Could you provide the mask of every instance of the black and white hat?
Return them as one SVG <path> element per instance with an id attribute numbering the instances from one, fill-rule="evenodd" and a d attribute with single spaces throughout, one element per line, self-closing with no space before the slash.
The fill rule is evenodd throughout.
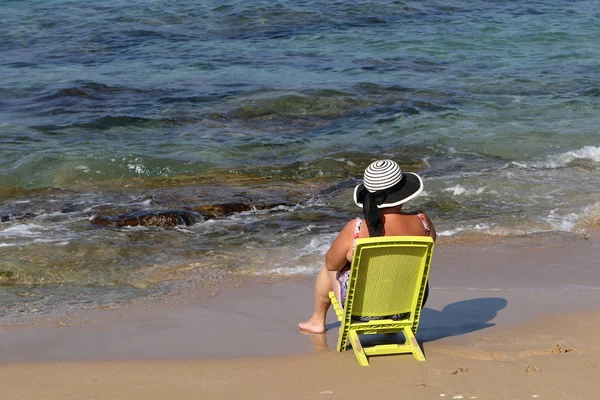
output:
<path id="1" fill-rule="evenodd" d="M 364 175 L 363 183 L 356 186 L 354 193 L 354 201 L 362 209 L 365 195 L 368 195 L 377 197 L 377 208 L 383 208 L 394 207 L 404 203 L 415 197 L 421 193 L 423 189 L 423 182 L 420 176 L 414 173 L 403 173 L 399 165 L 395 162 L 391 160 L 379 160 L 370 164 L 365 170 Z"/>

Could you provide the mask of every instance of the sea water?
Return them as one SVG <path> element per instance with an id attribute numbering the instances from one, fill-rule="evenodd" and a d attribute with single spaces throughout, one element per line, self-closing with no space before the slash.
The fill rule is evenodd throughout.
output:
<path id="1" fill-rule="evenodd" d="M 32 0 L 0 2 L 0 316 L 17 317 L 22 314 L 115 305 L 217 282 L 231 274 L 312 274 L 319 268 L 324 252 L 346 220 L 361 214 L 352 201 L 352 191 L 370 161 L 388 157 L 423 176 L 426 191 L 407 208 L 427 210 L 441 236 L 459 240 L 477 235 L 507 236 L 562 232 L 585 234 L 599 225 L 600 147 L 600 43 L 597 36 L 600 8 L 594 0 L 509 2 L 476 0 L 464 1 L 199 1 L 177 0 L 132 1 Z M 89 219 L 139 210 L 174 210 L 232 202 L 272 205 L 175 228 L 139 227 L 121 228 L 93 226 Z"/>

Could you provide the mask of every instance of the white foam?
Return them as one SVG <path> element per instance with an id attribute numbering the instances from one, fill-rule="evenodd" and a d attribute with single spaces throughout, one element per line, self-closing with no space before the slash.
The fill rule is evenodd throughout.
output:
<path id="1" fill-rule="evenodd" d="M 589 159 L 596 163 L 600 163 L 600 147 L 590 146 L 585 146 L 582 148 L 577 150 L 569 151 L 559 154 L 549 155 L 546 160 L 542 161 L 528 163 L 524 162 L 513 162 L 513 165 L 522 168 L 535 168 L 550 169 L 563 168 L 573 161 L 581 159 Z"/>
<path id="2" fill-rule="evenodd" d="M 571 213 L 561 215 L 556 209 L 550 211 L 550 214 L 543 219 L 548 222 L 552 228 L 552 230 L 558 231 L 571 232 L 575 226 L 576 222 L 579 218 L 579 214 Z"/>
<path id="3" fill-rule="evenodd" d="M 19 224 L 7 228 L 1 231 L 0 232 L 0 237 L 34 237 L 39 236 L 42 232 L 46 230 L 43 226 L 35 224 Z"/>
<path id="4" fill-rule="evenodd" d="M 269 260 L 261 263 L 263 267 L 254 274 L 263 275 L 276 274 L 285 276 L 306 275 L 315 275 L 323 264 L 323 256 L 328 250 L 337 233 L 324 234 L 312 237 L 308 243 L 299 249 L 294 249 L 282 248 L 277 251 L 269 252 Z"/>
<path id="5" fill-rule="evenodd" d="M 127 164 L 127 167 L 132 171 L 139 175 L 142 175 L 147 174 L 147 171 L 143 164 L 135 164 L 129 163 L 131 164 Z"/>
<path id="6" fill-rule="evenodd" d="M 78 165 L 80 166 L 76 166 L 75 169 L 78 170 L 82 171 L 86 173 L 88 173 L 90 172 L 90 168 L 88 166 L 84 165 Z"/>
<path id="7" fill-rule="evenodd" d="M 56 242 L 58 242 L 62 239 L 45 239 L 37 238 L 33 240 L 33 243 L 51 243 L 56 244 Z"/>
<path id="8" fill-rule="evenodd" d="M 283 205 L 279 205 L 275 207 L 274 207 L 266 211 L 292 211 L 298 208 L 298 205 L 289 206 Z"/>
<path id="9" fill-rule="evenodd" d="M 286 276 L 303 275 L 313 275 L 317 273 L 321 265 L 297 265 L 293 267 L 281 267 L 263 271 L 258 272 L 255 274 L 262 275 L 274 274 Z"/>
<path id="10" fill-rule="evenodd" d="M 314 229 L 317 228 L 317 225 L 313 224 L 310 224 L 305 226 L 298 229 L 299 234 L 300 233 L 306 232 L 310 232 Z"/>
<path id="11" fill-rule="evenodd" d="M 600 163 L 600 147 L 590 146 L 585 146 L 578 150 L 574 151 L 570 151 L 562 154 L 558 156 L 558 159 L 563 162 L 566 163 L 570 162 L 576 159 L 590 159 L 596 162 Z"/>
<path id="12" fill-rule="evenodd" d="M 124 226 L 120 229 L 126 230 L 135 231 L 142 231 L 153 230 L 151 229 L 155 227 L 148 227 L 141 225 L 138 225 L 134 226 Z"/>
<path id="13" fill-rule="evenodd" d="M 465 231 L 485 231 L 490 234 L 491 226 L 487 224 L 474 224 L 476 225 L 471 225 L 459 227 L 451 230 L 445 230 L 436 232 L 438 236 L 452 236 Z"/>
<path id="14" fill-rule="evenodd" d="M 457 185 L 442 190 L 445 192 L 452 192 L 453 196 L 466 195 L 476 195 L 481 194 L 485 191 L 486 187 L 482 187 L 477 189 L 467 189 L 462 186 L 457 184 Z"/>
<path id="15" fill-rule="evenodd" d="M 331 244 L 335 238 L 337 234 L 333 233 L 331 234 L 320 235 L 311 239 L 309 243 L 302 248 L 300 252 L 302 254 L 319 254 L 324 255 L 328 250 Z"/>

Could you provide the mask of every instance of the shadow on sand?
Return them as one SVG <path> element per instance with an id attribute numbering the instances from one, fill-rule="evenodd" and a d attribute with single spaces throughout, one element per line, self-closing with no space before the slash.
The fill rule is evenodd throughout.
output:
<path id="1" fill-rule="evenodd" d="M 464 300 L 452 303 L 447 305 L 440 311 L 425 307 L 422 312 L 417 337 L 419 343 L 431 342 L 447 337 L 462 335 L 495 326 L 491 321 L 496 317 L 499 311 L 506 307 L 508 303 L 505 298 L 493 297 L 487 297 Z M 400 343 L 403 339 L 403 334 L 386 334 L 382 335 L 371 335 L 361 336 L 361 341 L 366 346 L 370 345 L 388 343 Z M 311 334 L 311 340 L 317 349 L 324 349 L 328 348 L 326 334 Z M 326 324 L 327 331 L 340 326 L 339 322 Z"/>
<path id="2" fill-rule="evenodd" d="M 417 338 L 419 342 L 431 342 L 442 338 L 460 335 L 477 331 L 494 326 L 495 324 L 491 322 L 497 315 L 499 311 L 506 307 L 508 303 L 506 299 L 497 297 L 488 297 L 484 298 L 478 298 L 455 302 L 447 305 L 440 311 L 425 307 L 422 312 Z"/>

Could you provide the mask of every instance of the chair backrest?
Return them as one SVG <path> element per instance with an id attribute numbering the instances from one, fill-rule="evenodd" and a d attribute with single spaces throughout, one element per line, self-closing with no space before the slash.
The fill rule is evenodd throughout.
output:
<path id="1" fill-rule="evenodd" d="M 355 248 L 345 308 L 355 317 L 364 316 L 387 316 L 406 313 L 411 313 L 409 320 L 418 322 L 433 252 L 434 243 L 431 237 L 411 236 L 389 236 L 383 237 L 357 239 Z"/>

